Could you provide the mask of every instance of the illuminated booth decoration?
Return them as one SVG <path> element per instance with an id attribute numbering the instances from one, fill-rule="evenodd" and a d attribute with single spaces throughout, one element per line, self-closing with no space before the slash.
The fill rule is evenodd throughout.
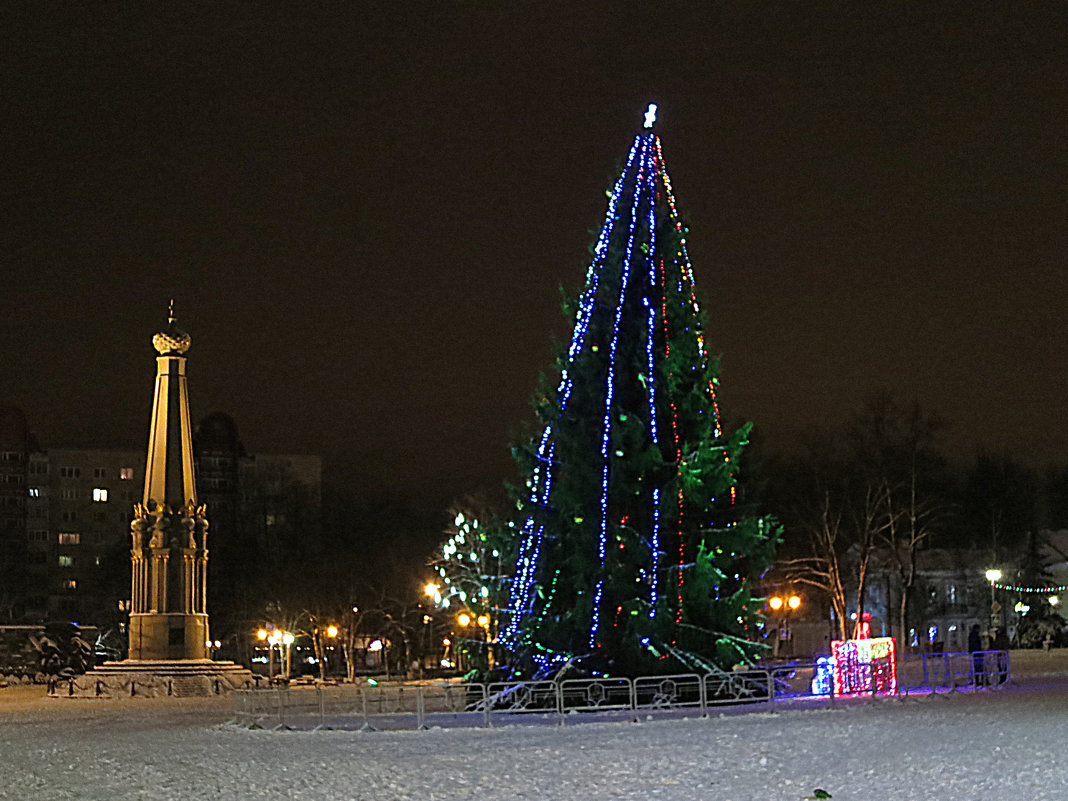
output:
<path id="1" fill-rule="evenodd" d="M 833 641 L 831 645 L 832 655 L 817 658 L 811 685 L 812 695 L 896 694 L 896 651 L 894 638 L 863 638 L 844 641 Z"/>
<path id="2" fill-rule="evenodd" d="M 881 638 L 838 641 L 831 642 L 834 695 L 867 694 L 896 694 L 895 639 L 888 637 Z"/>

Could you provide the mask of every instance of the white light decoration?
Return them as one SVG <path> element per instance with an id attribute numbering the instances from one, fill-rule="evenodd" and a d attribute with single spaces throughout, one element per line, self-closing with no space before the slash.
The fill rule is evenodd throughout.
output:
<path id="1" fill-rule="evenodd" d="M 656 118 L 657 104 L 650 104 L 645 114 L 644 125 L 645 128 L 652 128 Z"/>

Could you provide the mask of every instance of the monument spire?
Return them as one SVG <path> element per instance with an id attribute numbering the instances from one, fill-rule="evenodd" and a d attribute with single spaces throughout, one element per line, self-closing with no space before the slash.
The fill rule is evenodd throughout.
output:
<path id="1" fill-rule="evenodd" d="M 207 659 L 209 635 L 206 601 L 208 523 L 205 508 L 197 504 L 185 358 L 192 338 L 176 325 L 173 299 L 169 307 L 167 327 L 153 336 L 152 343 L 158 354 L 153 406 L 148 443 L 143 501 L 136 506 L 132 530 L 132 587 L 130 633 L 130 659 L 151 660 Z"/>
<path id="2" fill-rule="evenodd" d="M 179 509 L 191 504 L 196 506 L 196 495 L 190 418 L 186 374 L 186 354 L 191 344 L 191 337 L 175 325 L 174 300 L 170 301 L 168 326 L 153 336 L 152 342 L 157 354 L 157 371 L 148 445 L 145 482 L 142 504 L 151 509 L 154 504 L 166 504 L 172 509 Z"/>
<path id="3" fill-rule="evenodd" d="M 129 659 L 106 663 L 71 681 L 68 694 L 91 696 L 122 694 L 208 695 L 250 685 L 252 673 L 234 662 L 213 660 L 207 609 L 208 520 L 206 507 L 197 503 L 186 371 L 186 354 L 192 342 L 189 335 L 177 327 L 173 300 L 169 302 L 167 327 L 152 337 L 157 366 L 142 502 L 135 504 L 131 530 L 131 589 L 129 627 Z"/>

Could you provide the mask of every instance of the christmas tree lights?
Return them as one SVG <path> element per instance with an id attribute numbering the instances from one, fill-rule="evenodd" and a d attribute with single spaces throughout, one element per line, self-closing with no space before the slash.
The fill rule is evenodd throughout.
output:
<path id="1" fill-rule="evenodd" d="M 1023 594 L 1059 594 L 1068 591 L 1068 585 L 1046 586 L 1034 586 L 1006 584 L 999 582 L 991 582 L 994 589 Z"/>
<path id="2" fill-rule="evenodd" d="M 686 236 L 664 163 L 660 139 L 652 130 L 656 108 L 650 106 L 644 131 L 635 137 L 623 170 L 609 194 L 605 221 L 595 243 L 584 286 L 574 306 L 571 342 L 559 361 L 556 391 L 544 391 L 536 404 L 542 428 L 533 444 L 516 452 L 527 475 L 526 490 L 516 501 L 520 516 L 502 642 L 512 651 L 515 665 L 546 673 L 564 664 L 600 660 L 606 670 L 632 672 L 668 660 L 665 669 L 743 660 L 754 654 L 747 576 L 769 564 L 777 532 L 775 525 L 745 512 L 737 503 L 735 467 L 749 428 L 724 438 L 716 393 L 718 363 L 707 353 Z"/>

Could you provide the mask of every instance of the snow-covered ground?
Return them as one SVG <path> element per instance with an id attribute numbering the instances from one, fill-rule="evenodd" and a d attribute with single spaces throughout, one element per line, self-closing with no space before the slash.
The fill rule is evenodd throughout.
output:
<path id="1" fill-rule="evenodd" d="M 381 733 L 248 731 L 222 725 L 231 709 L 226 699 L 48 699 L 38 687 L 0 689 L 0 798 L 24 801 L 163 799 L 364 799 L 376 801 L 468 799 L 533 799 L 591 801 L 602 799 L 666 799 L 672 801 L 797 801 L 822 787 L 837 800 L 944 799 L 1015 801 L 1068 798 L 1068 760 L 1063 759 L 1068 725 L 1068 653 L 1013 652 L 1014 683 L 1003 691 L 906 700 L 888 699 L 832 709 L 759 711 L 698 719 L 644 722 Z"/>

